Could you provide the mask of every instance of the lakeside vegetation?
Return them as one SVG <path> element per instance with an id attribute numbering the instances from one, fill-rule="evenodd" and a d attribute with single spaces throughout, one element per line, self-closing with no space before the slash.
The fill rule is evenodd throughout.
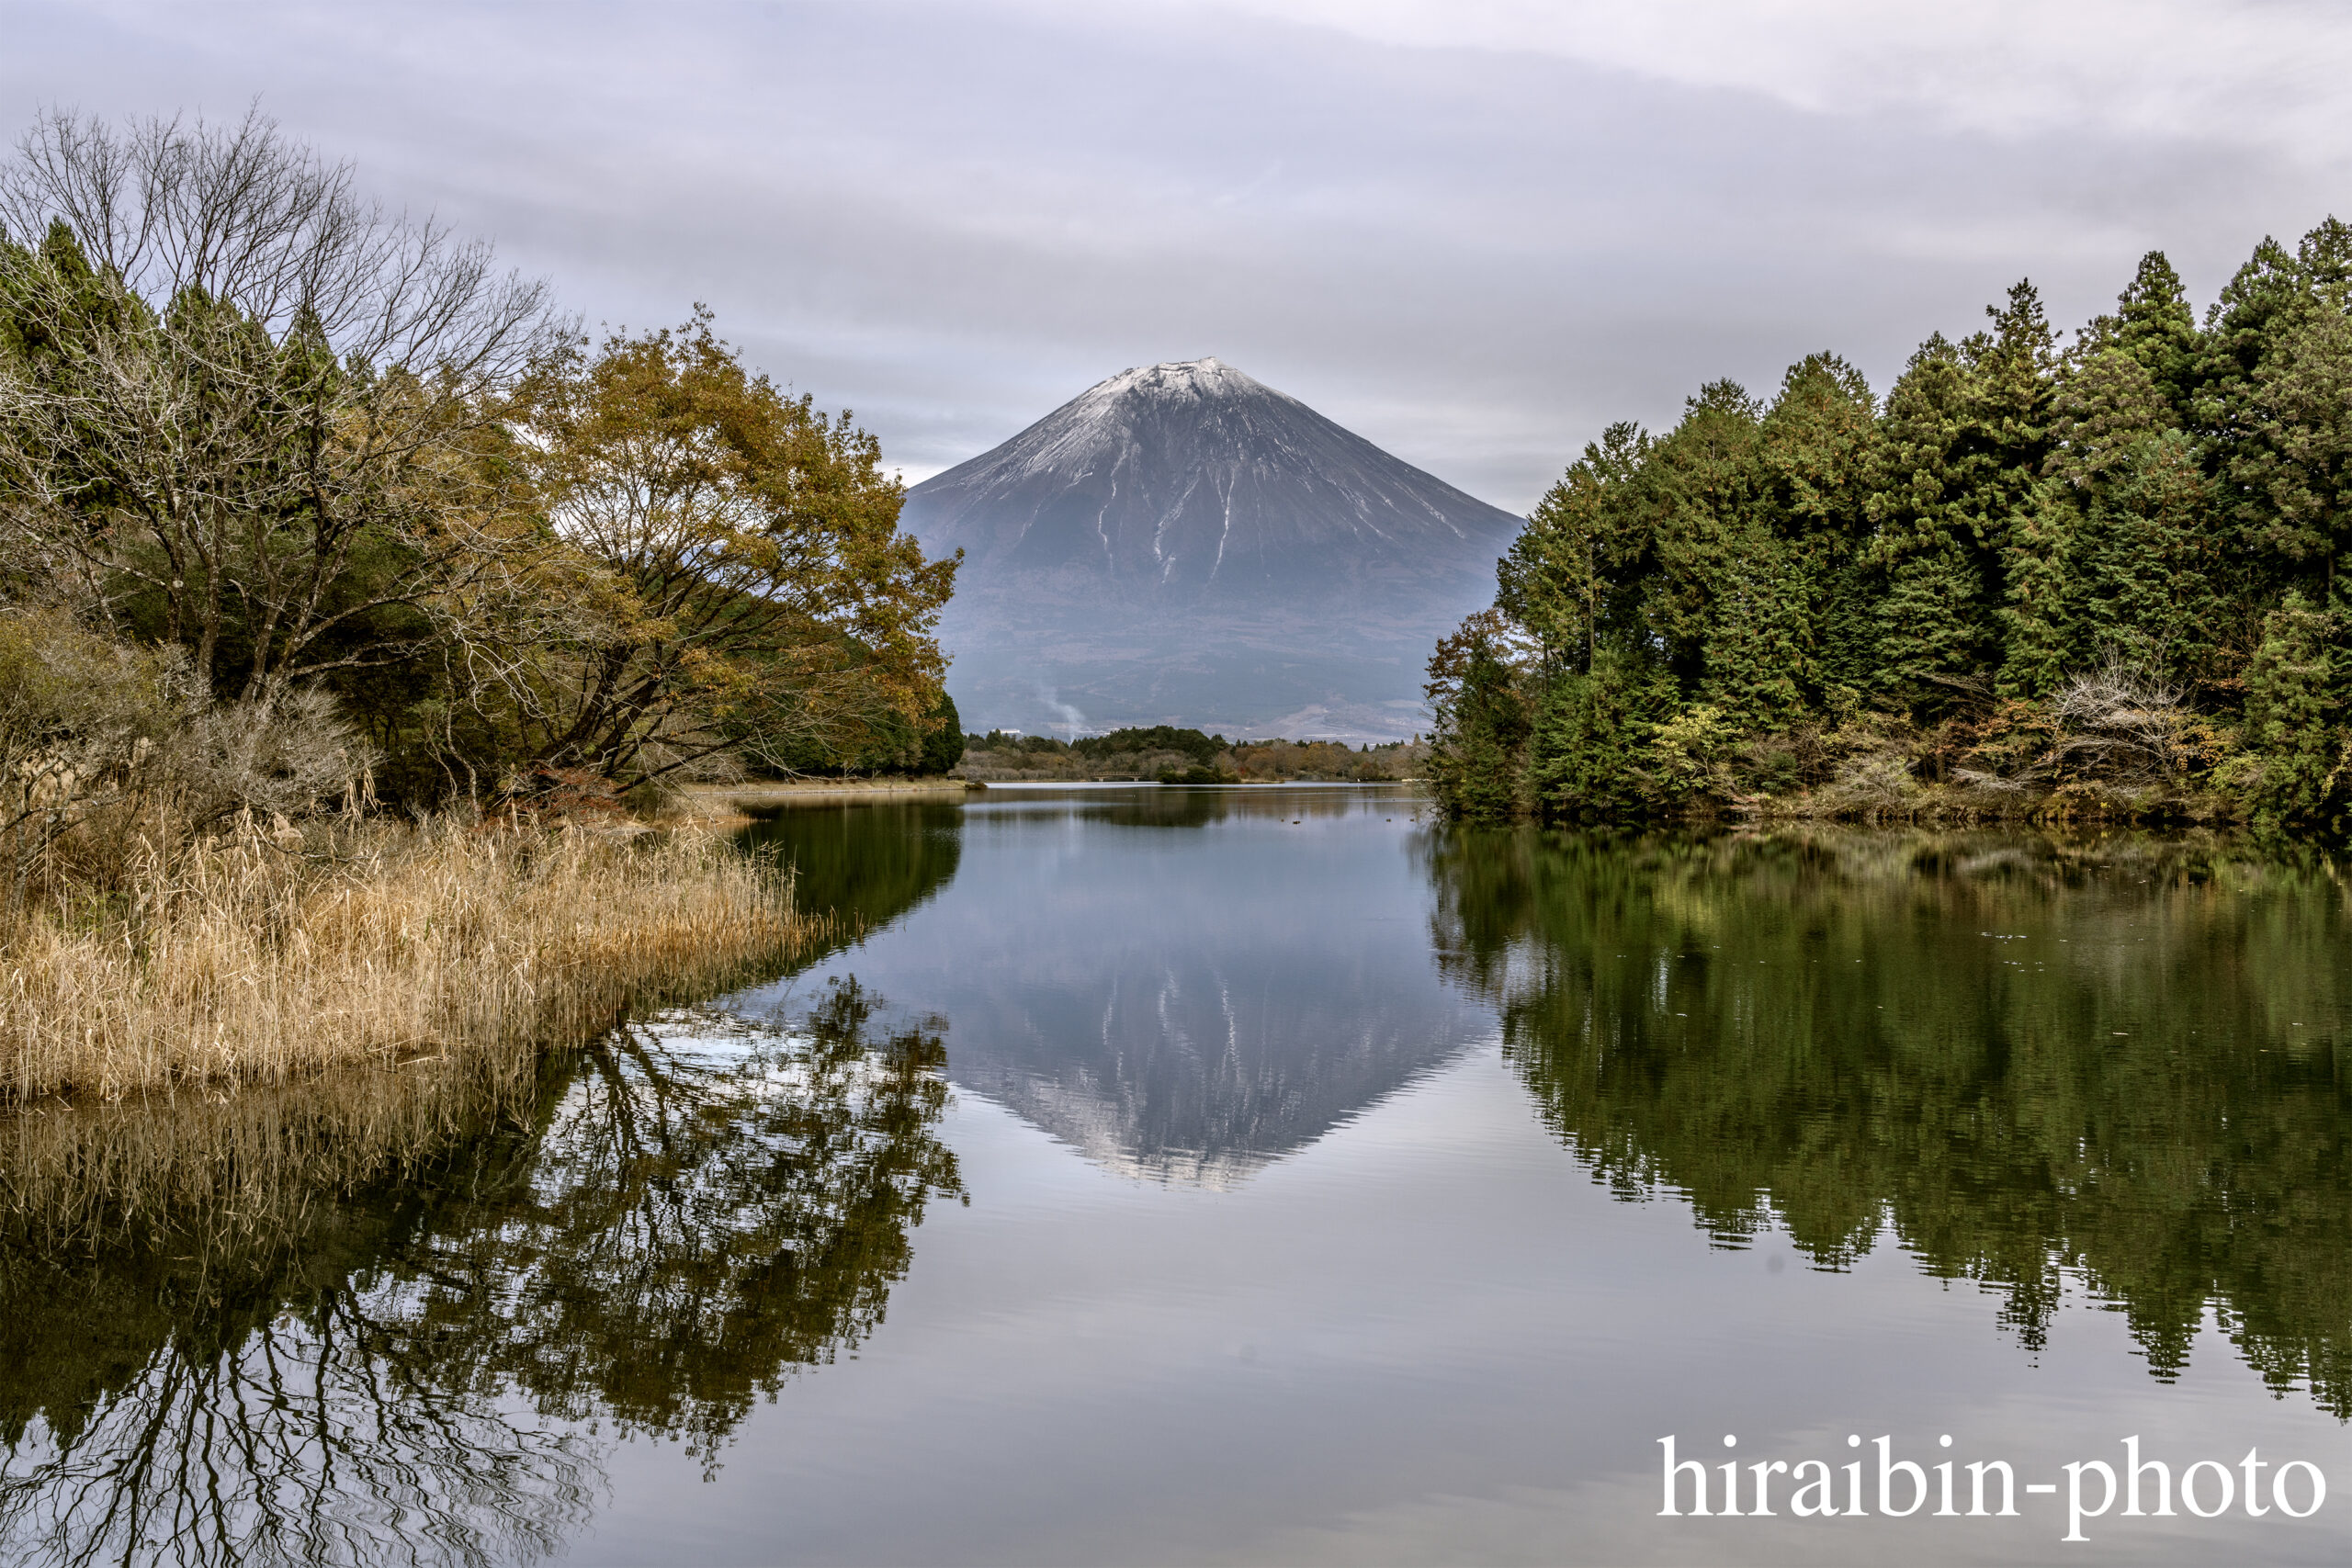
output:
<path id="1" fill-rule="evenodd" d="M 748 370 L 700 307 L 678 328 L 588 337 L 555 310 L 548 285 L 499 270 L 488 247 L 364 199 L 352 172 L 284 139 L 267 120 L 104 122 L 52 113 L 31 127 L 0 171 L 0 1098 L 139 1094 L 185 1083 L 277 1082 L 337 1063 L 528 1052 L 608 1025 L 623 1003 L 783 957 L 808 936 L 778 874 L 689 835 L 631 845 L 632 822 L 687 781 L 918 766 L 960 738 L 933 631 L 957 563 L 928 560 L 897 524 L 901 493 L 870 434 Z"/>
<path id="2" fill-rule="evenodd" d="M 382 212 L 356 194 L 354 174 L 282 139 L 267 122 L 107 125 L 56 116 L 35 125 L 0 172 L 0 602 L 28 656 L 103 667 L 102 639 L 167 728 L 252 728 L 280 756 L 333 759 L 400 807 L 507 804 L 594 781 L 618 792 L 760 767 L 847 763 L 894 739 L 908 760 L 943 710 L 934 619 L 953 587 L 954 561 L 929 562 L 897 525 L 901 495 L 871 435 L 746 369 L 703 308 L 678 327 L 589 338 L 556 311 L 548 285 L 497 271 L 488 245 Z M 15 772 L 45 758 L 53 792 L 130 769 L 119 715 L 78 712 L 58 692 Z"/>
<path id="3" fill-rule="evenodd" d="M 1333 740 L 1230 740 L 1193 728 L 1157 726 L 1123 728 L 1070 741 L 1000 731 L 967 736 L 956 775 L 981 782 L 1065 781 L 1146 781 L 1202 784 L 1283 782 L 1392 782 L 1420 778 L 1426 763 L 1428 746 L 1418 740 L 1350 745 Z"/>
<path id="4" fill-rule="evenodd" d="M 1731 811 L 1894 820 L 2019 817 L 2254 824 L 2273 832 L 2339 838 L 2352 822 L 2352 589 L 2336 570 L 2352 525 L 2352 229 L 2330 218 L 2291 251 L 2266 239 L 2199 321 L 2164 254 L 2146 255 L 2116 306 L 2063 345 L 2030 281 L 2014 286 L 1983 333 L 1924 343 L 1883 400 L 1838 355 L 1806 356 L 1765 400 L 1727 380 L 1702 387 L 1670 432 L 1612 424 L 1542 501 L 1500 565 L 1497 602 L 1441 645 L 1429 668 L 1436 722 L 1431 777 L 1446 809 L 1462 818 L 1608 821 Z"/>
<path id="5" fill-rule="evenodd" d="M 571 827 L 475 831 L 447 821 L 417 827 L 331 820 L 266 832 L 246 817 L 223 837 L 171 852 L 141 840 L 103 875 L 104 894 L 62 894 L 20 913 L 8 934 L 0 997 L 8 1048 L 0 1061 L 0 1096 L 19 1102 L 69 1092 L 114 1099 L 189 1086 L 289 1081 L 328 1066 L 462 1058 L 497 1064 L 526 1063 L 542 1044 L 572 1043 L 609 1025 L 631 1005 L 695 998 L 748 970 L 771 974 L 819 937 L 818 924 L 795 916 L 788 874 L 705 835 L 682 830 L 633 841 Z"/>

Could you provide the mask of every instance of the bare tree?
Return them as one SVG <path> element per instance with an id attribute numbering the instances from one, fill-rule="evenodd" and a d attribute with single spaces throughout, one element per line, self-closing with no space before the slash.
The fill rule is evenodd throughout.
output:
<path id="1" fill-rule="evenodd" d="M 2163 661 L 2156 658 L 2137 659 L 2111 649 L 2101 669 L 2070 676 L 2055 694 L 2052 707 L 2064 732 L 2052 750 L 2052 759 L 2129 782 L 2158 783 L 2182 773 L 2189 760 L 2182 733 L 2194 716 L 2187 702 L 2186 687 L 2162 674 Z"/>
<path id="2" fill-rule="evenodd" d="M 14 531 L 20 558 L 58 562 L 100 604 L 186 648 L 205 687 L 270 704 L 291 683 L 405 656 L 438 613 L 465 604 L 468 581 L 537 536 L 501 457 L 503 393 L 569 330 L 550 316 L 545 284 L 496 269 L 489 244 L 384 209 L 356 194 L 352 169 L 291 141 L 256 110 L 232 125 L 154 118 L 119 128 L 57 111 L 39 120 L 1 171 L 0 319 L 0 524 Z"/>

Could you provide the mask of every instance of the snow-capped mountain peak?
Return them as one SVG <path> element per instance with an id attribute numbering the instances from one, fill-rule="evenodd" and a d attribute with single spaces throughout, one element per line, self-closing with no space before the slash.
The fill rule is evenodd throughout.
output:
<path id="1" fill-rule="evenodd" d="M 965 547 L 967 582 L 1000 570 L 1083 570 L 1117 586 L 1184 599 L 1310 592 L 1386 566 L 1427 570 L 1467 544 L 1482 570 L 1518 521 L 1395 457 L 1236 367 L 1214 357 L 1129 368 L 1095 385 L 998 447 L 912 488 L 906 521 L 933 548 Z"/>
<path id="2" fill-rule="evenodd" d="M 1131 367 L 1091 387 L 1000 446 L 910 489 L 902 518 L 933 556 L 961 547 L 966 558 L 941 634 L 958 661 L 957 699 L 980 681 L 1001 694 L 1071 686 L 1073 671 L 1046 668 L 1039 637 L 1071 652 L 1107 723 L 1143 714 L 1172 716 L 1165 658 L 1181 658 L 1195 674 L 1238 656 L 1238 616 L 1250 622 L 1257 696 L 1219 676 L 1193 682 L 1218 714 L 1297 710 L 1306 664 L 1277 655 L 1262 626 L 1295 625 L 1315 674 L 1309 703 L 1334 695 L 1333 672 L 1349 704 L 1401 705 L 1417 712 L 1422 652 L 1400 658 L 1399 641 L 1430 642 L 1493 593 L 1492 566 L 1520 521 L 1413 467 L 1221 359 L 1207 357 Z M 1357 681 L 1343 644 L 1376 626 L 1381 673 Z M 1114 626 L 1163 649 L 1147 660 L 1112 652 L 1098 635 Z M 1113 696 L 1102 681 L 1141 682 L 1161 695 Z M 1408 732 L 1419 721 L 1400 711 L 1396 727 Z M 966 716 L 987 720 L 996 705 Z"/>

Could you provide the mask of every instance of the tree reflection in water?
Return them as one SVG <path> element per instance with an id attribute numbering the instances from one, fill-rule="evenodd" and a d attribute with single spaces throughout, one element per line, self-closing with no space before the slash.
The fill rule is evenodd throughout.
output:
<path id="1" fill-rule="evenodd" d="M 2002 1315 L 2030 1348 L 2041 1345 L 2069 1276 L 2120 1312 L 2158 1377 L 2177 1375 L 2208 1314 L 2275 1392 L 2302 1386 L 2338 1418 L 2352 1417 L 2352 1125 L 2344 1054 L 2352 1020 L 2346 890 L 2325 862 L 2268 863 L 2213 843 L 2130 840 L 2081 847 L 2013 836 L 1800 830 L 1702 840 L 1498 832 L 1445 832 L 1425 841 L 1438 896 L 1433 934 L 1441 965 L 1499 1008 L 1505 1049 L 1553 1129 L 1622 1197 L 1679 1193 L 1722 1246 L 1738 1247 L 1775 1224 L 1822 1268 L 1841 1268 L 1890 1233 L 1932 1276 L 1979 1280 L 2006 1298 Z"/>
<path id="2" fill-rule="evenodd" d="M 807 1017 L 784 1025 L 682 1011 L 618 1029 L 594 1047 L 550 1065 L 525 1123 L 467 1137 L 406 1179 L 355 1191 L 293 1194 L 269 1221 L 76 1250 L 15 1248 L 0 1292 L 0 1546 L 9 1562 L 506 1562 L 550 1553 L 586 1518 L 612 1439 L 641 1434 L 680 1440 L 709 1469 L 755 1398 L 859 1342 L 879 1324 L 930 1198 L 962 1195 L 954 1157 L 934 1134 L 947 1095 L 937 1025 L 884 1035 L 874 999 L 850 981 L 831 985 Z"/>

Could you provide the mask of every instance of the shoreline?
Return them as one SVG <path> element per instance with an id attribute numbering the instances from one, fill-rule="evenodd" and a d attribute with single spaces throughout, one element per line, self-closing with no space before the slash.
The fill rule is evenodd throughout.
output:
<path id="1" fill-rule="evenodd" d="M 1426 784 L 1429 781 L 1422 776 L 1348 778 L 1306 774 L 1275 777 L 1225 776 L 1215 779 L 1172 779 L 1118 771 L 1087 773 L 1004 772 L 971 781 L 977 788 L 1020 784 L 1091 784 L 1200 788 L 1284 786 L 1307 784 L 1361 785 Z"/>
<path id="2" fill-rule="evenodd" d="M 741 825 L 752 820 L 752 808 L 783 806 L 803 801 L 892 796 L 959 798 L 988 787 L 984 783 L 950 777 L 924 778 L 888 777 L 869 779 L 809 779 L 768 781 L 739 784 L 695 784 L 684 786 L 677 799 L 685 814 L 702 825 Z"/>
<path id="3" fill-rule="evenodd" d="M 757 814 L 797 805 L 888 798 L 961 799 L 988 790 L 1051 787 L 1150 787 L 1257 789 L 1295 787 L 1427 787 L 1427 781 L 1419 778 L 1368 780 L 1293 779 L 1227 780 L 1216 784 L 1169 785 L 1152 778 L 1063 776 L 1033 774 L 985 780 L 955 777 L 848 780 L 819 779 L 772 781 L 741 784 L 695 784 L 684 787 L 672 808 L 704 829 L 741 828 L 755 820 Z"/>

